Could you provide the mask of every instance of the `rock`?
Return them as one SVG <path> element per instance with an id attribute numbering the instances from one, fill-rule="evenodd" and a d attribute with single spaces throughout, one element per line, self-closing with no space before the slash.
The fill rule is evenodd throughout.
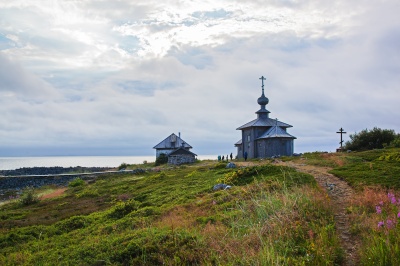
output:
<path id="1" fill-rule="evenodd" d="M 226 167 L 227 168 L 236 168 L 236 166 L 233 162 L 229 162 Z"/>
<path id="2" fill-rule="evenodd" d="M 214 186 L 213 189 L 215 191 L 219 190 L 223 190 L 230 189 L 231 187 L 230 185 L 222 184 L 218 184 Z"/>

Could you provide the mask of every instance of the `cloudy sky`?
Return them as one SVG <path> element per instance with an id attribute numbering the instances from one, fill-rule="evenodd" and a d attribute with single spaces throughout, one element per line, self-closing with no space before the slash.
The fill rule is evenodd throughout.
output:
<path id="1" fill-rule="evenodd" d="M 261 93 L 260 76 L 266 76 L 265 90 L 270 102 L 267 106 L 271 117 L 292 125 L 288 132 L 296 137 L 295 152 L 320 151 L 334 151 L 339 145 L 340 136 L 335 133 L 342 126 L 348 134 L 375 127 L 400 131 L 399 113 L 400 55 L 400 2 L 396 0 L 339 0 L 335 1 L 299 0 L 239 1 L 127 0 L 0 0 L 0 156 L 65 155 L 151 155 L 156 153 L 152 148 L 170 134 L 181 132 L 182 138 L 194 147 L 193 151 L 198 154 L 226 154 L 235 151 L 233 144 L 242 136 L 236 128 L 256 118 L 257 100 Z"/>

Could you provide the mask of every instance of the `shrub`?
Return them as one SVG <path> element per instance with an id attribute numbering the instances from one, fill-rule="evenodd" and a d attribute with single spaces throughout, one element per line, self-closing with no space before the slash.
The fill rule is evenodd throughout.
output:
<path id="1" fill-rule="evenodd" d="M 227 163 L 223 161 L 224 162 L 218 162 L 214 167 L 214 169 L 226 169 Z"/>
<path id="2" fill-rule="evenodd" d="M 129 166 L 125 163 L 122 163 L 118 168 L 118 170 L 123 170 L 127 168 Z"/>
<path id="3" fill-rule="evenodd" d="M 92 222 L 90 217 L 84 216 L 74 216 L 64 220 L 57 223 L 56 223 L 55 227 L 63 232 L 70 232 L 77 229 L 84 228 L 90 224 Z"/>
<path id="4" fill-rule="evenodd" d="M 119 219 L 130 213 L 139 209 L 140 204 L 141 203 L 130 198 L 130 200 L 123 202 L 118 202 L 116 205 L 109 214 L 108 216 L 111 218 L 114 218 Z"/>
<path id="5" fill-rule="evenodd" d="M 162 153 L 156 158 L 155 165 L 156 166 L 158 166 L 162 164 L 166 164 L 168 161 L 168 156 L 166 154 Z"/>
<path id="6" fill-rule="evenodd" d="M 19 200 L 21 204 L 25 206 L 29 205 L 34 204 L 40 201 L 39 197 L 36 195 L 33 187 L 27 187 L 24 191 Z"/>
<path id="7" fill-rule="evenodd" d="M 83 180 L 80 178 L 75 178 L 74 180 L 70 181 L 68 186 L 70 187 L 74 187 L 83 186 L 85 184 L 84 180 Z"/>
<path id="8" fill-rule="evenodd" d="M 388 147 L 393 148 L 400 148 L 400 134 L 397 134 L 396 138 L 392 141 L 390 143 Z"/>
<path id="9" fill-rule="evenodd" d="M 381 155 L 378 159 L 378 160 L 385 161 L 389 161 L 400 162 L 400 152 L 391 152 L 393 153 L 385 154 Z"/>
<path id="10" fill-rule="evenodd" d="M 345 143 L 345 149 L 350 150 L 358 151 L 376 149 L 380 149 L 390 144 L 396 137 L 395 131 L 387 129 L 382 129 L 375 127 L 371 130 L 367 129 L 363 130 L 359 133 L 352 134 L 349 136 L 351 140 Z"/>

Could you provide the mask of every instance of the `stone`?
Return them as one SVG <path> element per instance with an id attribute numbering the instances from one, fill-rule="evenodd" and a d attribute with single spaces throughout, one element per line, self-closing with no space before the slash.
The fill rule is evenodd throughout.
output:
<path id="1" fill-rule="evenodd" d="M 219 190 L 223 190 L 230 189 L 231 187 L 230 185 L 222 184 L 216 184 L 218 185 L 214 185 L 213 190 L 215 191 Z"/>
<path id="2" fill-rule="evenodd" d="M 233 162 L 229 162 L 226 167 L 227 168 L 236 168 L 236 166 Z"/>

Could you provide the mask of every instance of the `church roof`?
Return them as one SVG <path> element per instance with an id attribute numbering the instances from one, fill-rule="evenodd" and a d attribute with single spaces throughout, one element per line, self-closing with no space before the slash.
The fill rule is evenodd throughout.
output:
<path id="1" fill-rule="evenodd" d="M 189 149 L 193 147 L 184 141 L 179 137 L 173 133 L 172 134 L 155 146 L 152 148 L 157 149 L 171 149 L 178 148 L 182 147 L 182 143 L 184 148 L 188 148 Z"/>
<path id="2" fill-rule="evenodd" d="M 238 146 L 242 144 L 242 139 L 241 138 L 240 140 L 233 145 Z"/>
<path id="3" fill-rule="evenodd" d="M 263 117 L 265 118 L 258 118 L 245 124 L 238 128 L 236 129 L 239 130 L 240 130 L 251 127 L 271 127 L 276 125 L 279 127 L 287 128 L 292 127 L 291 125 L 275 120 L 276 119 L 267 118 Z"/>
<path id="4" fill-rule="evenodd" d="M 262 135 L 257 139 L 277 138 L 290 138 L 295 139 L 297 138 L 287 133 L 284 129 L 277 125 L 274 125 L 273 127 L 268 130 Z"/>

